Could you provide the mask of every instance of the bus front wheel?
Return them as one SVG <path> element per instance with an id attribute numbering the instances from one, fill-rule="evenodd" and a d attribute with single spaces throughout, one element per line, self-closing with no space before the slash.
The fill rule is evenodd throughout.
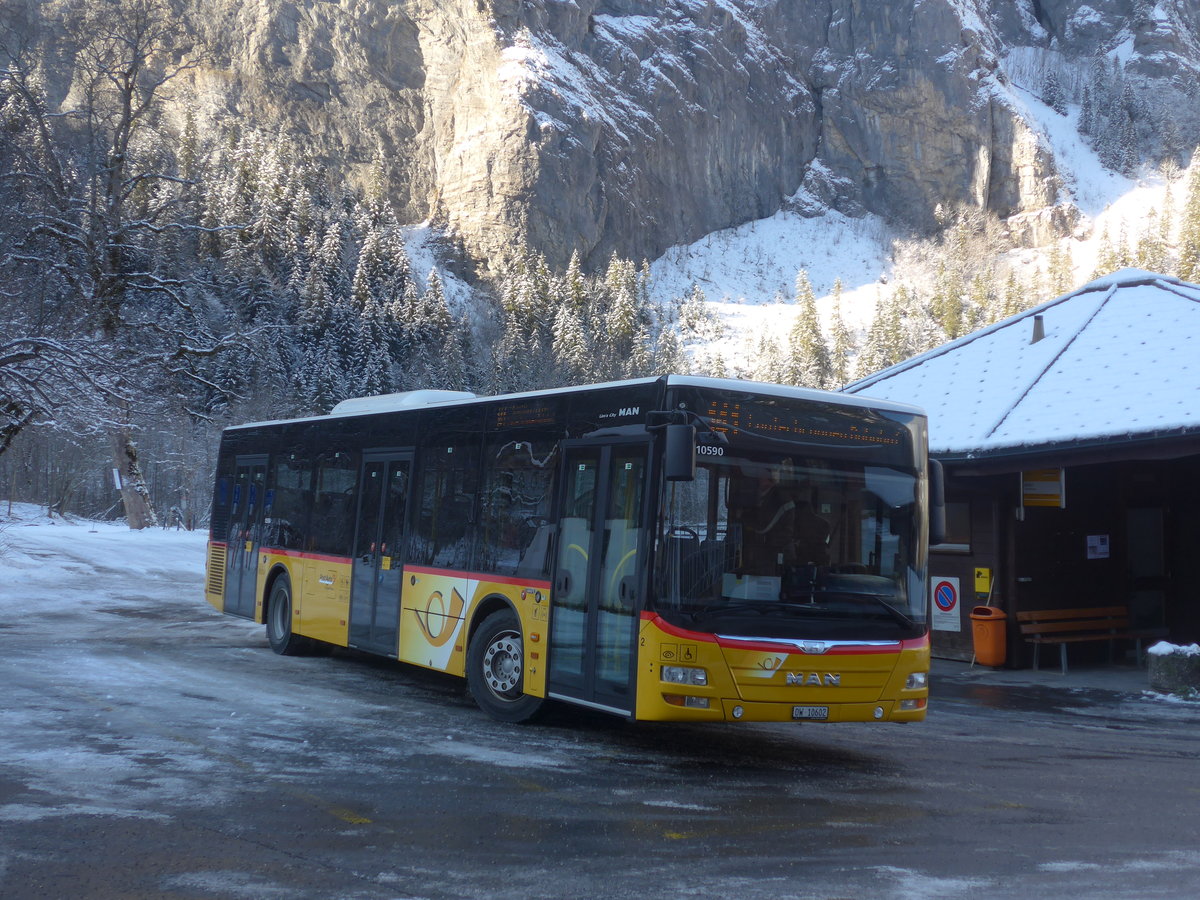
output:
<path id="1" fill-rule="evenodd" d="M 292 605 L 289 578 L 281 576 L 275 580 L 269 595 L 266 619 L 267 637 L 272 650 L 281 655 L 299 655 L 311 652 L 312 642 L 305 638 L 294 633 L 292 627 Z"/>
<path id="2" fill-rule="evenodd" d="M 500 610 L 487 616 L 474 633 L 468 646 L 467 663 L 468 688 L 477 705 L 495 719 L 506 722 L 523 722 L 532 719 L 541 709 L 543 700 L 523 693 L 524 662 L 523 641 L 519 620 L 511 610 Z"/>

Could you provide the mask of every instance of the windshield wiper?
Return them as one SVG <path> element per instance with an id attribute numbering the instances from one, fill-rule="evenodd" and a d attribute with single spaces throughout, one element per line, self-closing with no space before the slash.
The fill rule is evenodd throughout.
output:
<path id="1" fill-rule="evenodd" d="M 904 613 L 880 597 L 872 594 L 858 594 L 854 597 L 860 597 L 874 602 L 888 613 L 890 617 L 900 624 L 907 628 L 916 628 L 916 623 Z"/>

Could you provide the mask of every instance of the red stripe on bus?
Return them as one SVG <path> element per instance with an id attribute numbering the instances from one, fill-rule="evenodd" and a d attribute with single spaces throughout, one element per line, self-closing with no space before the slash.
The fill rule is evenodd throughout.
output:
<path id="1" fill-rule="evenodd" d="M 474 580 L 497 584 L 503 584 L 521 587 L 531 587 L 540 589 L 549 590 L 551 582 L 482 573 L 476 573 L 454 570 L 448 570 L 419 566 L 404 566 L 404 571 L 413 573 Z"/>
<path id="2" fill-rule="evenodd" d="M 260 547 L 258 552 L 291 558 L 306 559 L 333 563 L 348 564 L 352 563 L 352 558 L 323 554 L 267 547 Z"/>
<path id="3" fill-rule="evenodd" d="M 671 624 L 662 619 L 656 612 L 643 611 L 640 616 L 665 633 L 673 636 L 698 641 L 717 642 L 716 636 L 710 633 L 694 632 Z"/>

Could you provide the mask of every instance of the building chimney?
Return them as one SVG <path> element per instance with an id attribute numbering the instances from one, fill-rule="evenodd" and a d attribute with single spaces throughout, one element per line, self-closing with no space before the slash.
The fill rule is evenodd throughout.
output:
<path id="1" fill-rule="evenodd" d="M 1031 344 L 1036 343 L 1043 339 L 1045 335 L 1044 319 L 1042 315 L 1035 315 L 1033 321 L 1033 331 L 1031 340 Z"/>

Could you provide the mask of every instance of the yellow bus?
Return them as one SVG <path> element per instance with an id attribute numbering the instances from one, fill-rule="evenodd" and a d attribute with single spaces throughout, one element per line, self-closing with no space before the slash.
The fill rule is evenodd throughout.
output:
<path id="1" fill-rule="evenodd" d="M 265 624 L 270 648 L 285 655 L 346 646 L 463 677 L 480 708 L 503 722 L 530 720 L 549 702 L 577 704 L 637 720 L 722 721 L 916 721 L 926 716 L 930 605 L 925 577 L 931 513 L 938 530 L 938 474 L 931 478 L 925 415 L 917 408 L 855 396 L 739 381 L 673 375 L 597 385 L 491 397 L 432 390 L 348 400 L 325 416 L 234 426 L 223 433 L 216 474 L 207 562 L 206 597 L 218 610 Z"/>

